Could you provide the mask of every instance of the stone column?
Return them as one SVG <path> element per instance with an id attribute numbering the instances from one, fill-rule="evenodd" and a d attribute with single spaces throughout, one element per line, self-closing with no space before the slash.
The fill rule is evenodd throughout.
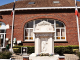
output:
<path id="1" fill-rule="evenodd" d="M 37 37 L 35 40 L 35 54 L 39 54 L 40 52 L 40 40 L 38 36 Z"/>
<path id="2" fill-rule="evenodd" d="M 54 55 L 54 42 L 52 38 L 52 36 L 50 36 L 48 40 L 48 50 L 49 54 L 53 53 Z"/>

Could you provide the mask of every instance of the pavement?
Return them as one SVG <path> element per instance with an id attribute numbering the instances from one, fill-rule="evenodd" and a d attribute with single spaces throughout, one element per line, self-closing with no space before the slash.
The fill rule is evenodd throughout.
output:
<path id="1" fill-rule="evenodd" d="M 73 54 L 64 54 L 65 56 L 65 60 L 78 60 L 79 59 L 77 55 Z M 22 55 L 18 54 L 20 55 L 13 54 L 11 58 L 13 59 L 11 60 L 23 60 L 23 56 L 29 56 L 29 54 L 27 55 Z"/>
<path id="2" fill-rule="evenodd" d="M 73 54 L 64 54 L 65 56 L 65 60 L 78 60 L 79 59 L 77 55 Z"/>

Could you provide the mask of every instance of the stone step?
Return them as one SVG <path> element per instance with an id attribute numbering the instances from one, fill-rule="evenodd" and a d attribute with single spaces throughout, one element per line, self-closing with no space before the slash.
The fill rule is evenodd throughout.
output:
<path id="1" fill-rule="evenodd" d="M 41 56 L 33 57 L 29 57 L 29 60 L 58 60 L 58 56 L 55 55 L 53 56 L 48 57 L 50 56 Z"/>

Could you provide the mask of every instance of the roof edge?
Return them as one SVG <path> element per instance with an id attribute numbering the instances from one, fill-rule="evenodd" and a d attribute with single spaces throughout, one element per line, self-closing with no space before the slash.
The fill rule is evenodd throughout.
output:
<path id="1" fill-rule="evenodd" d="M 48 9 L 75 9 L 75 6 L 71 7 L 38 7 L 26 8 L 15 8 L 15 12 L 17 10 L 40 10 L 45 9 L 43 10 Z M 0 12 L 5 11 L 12 11 L 12 9 L 0 9 Z M 80 6 L 76 7 L 79 8 L 80 8 Z"/>

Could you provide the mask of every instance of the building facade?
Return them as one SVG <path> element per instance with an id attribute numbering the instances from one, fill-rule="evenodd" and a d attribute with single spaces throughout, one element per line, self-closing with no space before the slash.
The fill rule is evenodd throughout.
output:
<path id="1" fill-rule="evenodd" d="M 27 1 L 29 0 L 25 1 L 27 0 L 23 1 L 25 0 L 21 1 L 16 1 L 15 6 L 15 16 L 14 25 L 13 38 L 16 38 L 12 40 L 16 40 L 16 42 L 21 42 L 21 44 L 25 46 L 25 45 L 28 46 L 34 46 L 35 42 L 35 36 L 34 32 L 36 25 L 42 21 L 46 21 L 52 24 L 54 33 L 53 34 L 54 45 L 57 46 L 61 46 L 74 45 L 78 45 L 78 41 L 77 26 L 75 14 L 75 5 L 74 0 L 65 0 L 64 2 L 60 0 L 59 1 L 51 0 L 47 1 L 45 0 L 41 1 L 33 0 Z M 0 42 L 0 46 L 3 47 L 4 47 L 10 42 L 11 38 L 12 22 L 12 20 L 13 16 L 11 16 L 12 6 L 13 8 L 13 3 L 9 3 L 11 4 L 5 4 L 7 5 L 0 6 L 0 39 L 1 37 Z M 78 4 L 79 7 L 80 2 L 77 2 Z M 80 7 L 77 8 L 80 10 Z M 43 30 L 45 30 L 44 27 Z M 42 5 L 41 3 L 42 1 Z M 65 2 L 67 3 L 64 3 Z M 71 3 L 72 2 L 74 3 Z M 79 19 L 80 21 L 80 18 Z M 46 28 L 47 30 L 47 27 Z"/>

